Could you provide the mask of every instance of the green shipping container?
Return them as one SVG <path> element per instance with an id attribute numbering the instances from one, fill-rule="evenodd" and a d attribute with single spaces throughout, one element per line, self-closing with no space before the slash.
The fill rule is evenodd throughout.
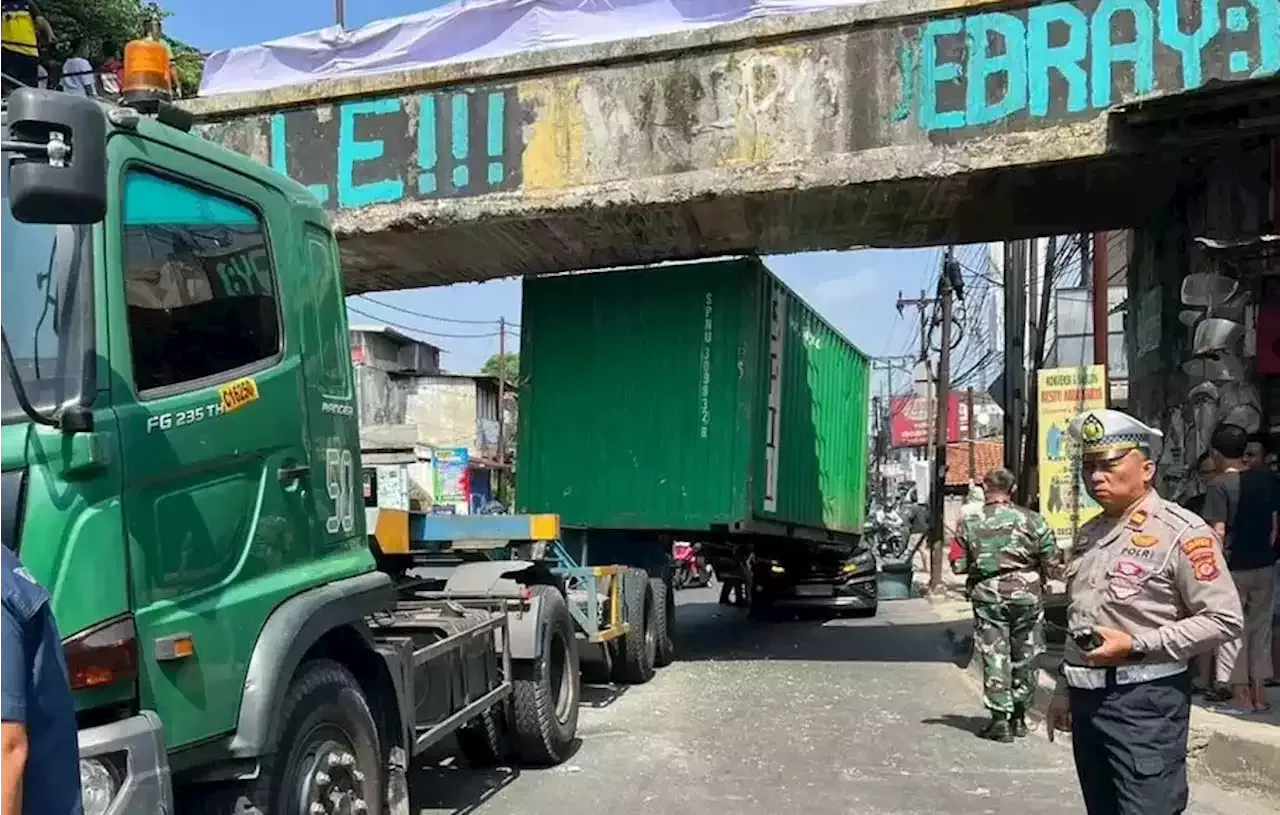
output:
<path id="1" fill-rule="evenodd" d="M 559 512 L 564 525 L 608 529 L 696 531 L 723 529 L 789 535 L 806 531 L 856 533 L 862 528 L 868 467 L 869 359 L 752 257 L 629 270 L 535 278 L 524 281 L 516 496 L 522 512 Z"/>

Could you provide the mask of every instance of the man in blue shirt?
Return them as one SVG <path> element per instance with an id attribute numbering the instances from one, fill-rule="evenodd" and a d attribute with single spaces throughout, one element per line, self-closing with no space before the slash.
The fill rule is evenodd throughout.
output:
<path id="1" fill-rule="evenodd" d="M 82 812 L 76 723 L 63 652 L 46 591 L 37 584 L 7 545 L 0 547 L 3 596 L 3 627 L 0 636 L 0 663 L 2 667 L 0 725 L 0 815 L 78 815 Z"/>

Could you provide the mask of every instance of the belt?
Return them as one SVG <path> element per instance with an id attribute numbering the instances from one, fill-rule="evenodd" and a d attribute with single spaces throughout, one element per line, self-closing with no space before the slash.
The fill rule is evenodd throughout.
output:
<path id="1" fill-rule="evenodd" d="M 1107 667 L 1088 667 L 1066 664 L 1062 664 L 1063 674 L 1069 687 L 1080 689 L 1101 689 L 1116 685 L 1130 685 L 1164 678 L 1182 673 L 1188 669 L 1185 662 L 1161 662 L 1144 664 Z"/>

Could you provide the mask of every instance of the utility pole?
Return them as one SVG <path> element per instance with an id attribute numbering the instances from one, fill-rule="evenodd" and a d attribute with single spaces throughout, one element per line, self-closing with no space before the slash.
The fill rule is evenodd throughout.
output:
<path id="1" fill-rule="evenodd" d="M 1004 243 L 1004 301 L 1003 305 L 1004 339 L 1003 407 L 1004 467 L 1016 475 L 1021 471 L 1021 461 L 1025 388 L 1026 275 L 1025 241 L 1012 241 Z"/>
<path id="2" fill-rule="evenodd" d="M 918 360 L 922 361 L 927 358 L 928 346 L 928 324 L 925 314 L 926 309 L 937 302 L 937 298 L 926 297 L 926 292 L 922 288 L 919 298 L 903 298 L 901 291 L 895 307 L 901 316 L 905 307 L 914 306 L 918 312 L 920 326 L 919 333 L 919 353 Z"/>
<path id="3" fill-rule="evenodd" d="M 345 28 L 345 0 L 335 0 L 335 20 L 338 27 Z"/>
<path id="4" fill-rule="evenodd" d="M 872 396 L 873 433 L 873 450 L 872 471 L 874 475 L 872 482 L 872 495 L 878 497 L 883 496 L 882 480 L 883 456 L 881 402 L 881 396 Z"/>
<path id="5" fill-rule="evenodd" d="M 936 392 L 937 396 L 933 482 L 930 492 L 930 502 L 932 506 L 933 535 L 930 562 L 930 592 L 941 589 L 945 529 L 943 514 L 945 505 L 944 496 L 948 438 L 947 438 L 950 386 L 951 333 L 953 317 L 953 297 L 963 299 L 963 280 L 959 263 L 955 260 L 953 247 L 948 246 L 938 284 L 938 293 L 941 309 L 941 348 Z"/>
<path id="6" fill-rule="evenodd" d="M 1094 364 L 1108 366 L 1108 295 L 1107 232 L 1093 233 L 1092 272 L 1093 359 Z"/>
<path id="7" fill-rule="evenodd" d="M 1052 284 L 1057 274 L 1057 236 L 1049 236 L 1044 263 L 1044 279 L 1037 310 L 1031 322 L 1034 326 L 1031 358 L 1029 367 L 1031 375 L 1027 385 L 1029 408 L 1026 421 L 1026 438 L 1021 471 L 1017 474 L 1021 498 L 1029 505 L 1034 504 L 1038 493 L 1038 443 L 1039 439 L 1038 412 L 1035 408 L 1038 404 L 1038 369 L 1043 362 L 1047 340 L 1047 323 L 1052 297 Z"/>
<path id="8" fill-rule="evenodd" d="M 885 449 L 891 429 L 891 419 L 893 411 L 893 400 L 895 393 L 893 386 L 893 376 L 896 369 L 910 372 L 912 363 L 916 360 L 913 356 L 902 355 L 881 357 L 872 360 L 872 369 L 886 371 L 887 381 L 887 394 L 883 400 L 877 398 L 873 400 L 876 404 L 875 413 L 879 427 L 877 435 L 877 455 L 875 463 L 876 483 L 882 495 L 887 494 L 887 490 L 884 485 L 885 479 L 882 474 L 882 470 L 885 457 Z"/>
<path id="9" fill-rule="evenodd" d="M 887 375 L 887 388 L 890 401 L 896 394 L 893 385 L 893 375 L 895 370 L 903 370 L 910 373 L 912 363 L 916 361 L 916 357 L 905 355 L 880 357 L 873 359 L 872 364 L 874 370 L 884 370 Z"/>
<path id="10" fill-rule="evenodd" d="M 498 456 L 499 467 L 496 471 L 498 482 L 495 486 L 495 492 L 501 494 L 500 488 L 502 484 L 506 465 L 505 434 L 505 401 L 506 379 L 505 326 L 505 318 L 500 316 L 499 323 L 498 384 L 498 410 L 497 414 L 498 430 Z M 343 0 L 338 0 L 340 5 Z"/>
<path id="11" fill-rule="evenodd" d="M 976 449 L 974 405 L 974 393 L 973 386 L 968 386 L 966 392 L 966 397 L 968 452 L 969 480 L 971 488 L 978 480 L 976 470 Z"/>
<path id="12" fill-rule="evenodd" d="M 904 299 L 900 290 L 896 306 L 898 311 L 901 316 L 905 307 L 913 306 L 917 309 L 919 321 L 919 352 L 918 361 L 927 365 L 927 360 L 929 348 L 929 325 L 926 316 L 926 309 L 938 302 L 936 298 L 930 298 L 926 296 L 926 292 L 922 288 L 919 298 Z M 926 399 L 926 425 L 929 435 L 927 444 L 931 447 L 935 440 L 933 434 L 934 418 L 934 402 L 937 397 L 936 388 L 933 397 Z"/>

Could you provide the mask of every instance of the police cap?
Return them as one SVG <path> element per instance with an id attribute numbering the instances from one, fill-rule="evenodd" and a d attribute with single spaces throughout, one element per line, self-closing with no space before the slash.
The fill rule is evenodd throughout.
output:
<path id="1" fill-rule="evenodd" d="M 1149 458 L 1154 458 L 1153 454 L 1163 436 L 1160 431 L 1150 427 L 1124 412 L 1108 409 L 1096 409 L 1084 412 L 1071 421 L 1069 428 L 1070 437 L 1079 445 L 1082 456 L 1095 459 L 1114 459 L 1122 457 L 1132 450 L 1140 450 Z"/>

